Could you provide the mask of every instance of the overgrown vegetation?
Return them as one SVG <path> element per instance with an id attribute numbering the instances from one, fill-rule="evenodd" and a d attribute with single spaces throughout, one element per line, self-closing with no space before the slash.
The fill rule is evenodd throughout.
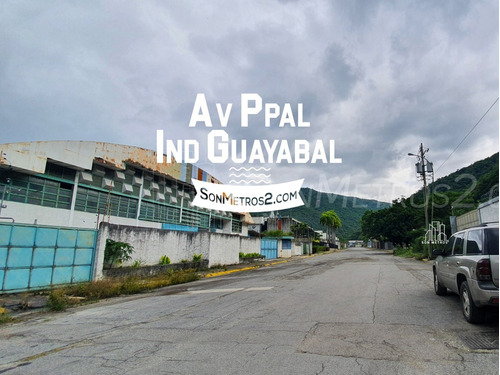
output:
<path id="1" fill-rule="evenodd" d="M 293 236 L 293 233 L 291 232 L 284 232 L 281 230 L 274 230 L 270 231 L 264 231 L 262 234 L 263 237 L 273 237 L 280 238 L 286 236 Z"/>
<path id="2" fill-rule="evenodd" d="M 318 253 L 324 252 L 328 250 L 328 248 L 326 246 L 314 245 L 313 244 L 312 251 L 313 254 Z"/>
<path id="3" fill-rule="evenodd" d="M 106 298 L 116 297 L 121 295 L 134 294 L 159 288 L 166 286 L 190 282 L 200 279 L 198 273 L 194 270 L 177 271 L 169 270 L 164 273 L 153 277 L 147 278 L 133 277 L 105 279 L 87 283 L 76 284 L 52 290 L 49 294 L 47 304 L 48 308 L 53 311 L 64 311 L 68 306 L 78 305 L 82 303 L 91 302 Z"/>
<path id="4" fill-rule="evenodd" d="M 414 258 L 418 260 L 421 260 L 427 258 L 427 254 L 423 252 L 416 251 L 411 247 L 407 247 L 405 248 L 397 246 L 393 251 L 394 256 L 398 256 L 406 258 Z"/>
<path id="5" fill-rule="evenodd" d="M 239 258 L 257 258 L 261 256 L 261 254 L 259 253 L 246 253 L 240 252 L 239 254 Z"/>
<path id="6" fill-rule="evenodd" d="M 111 268 L 116 265 L 120 265 L 125 262 L 131 260 L 131 255 L 134 251 L 133 246 L 128 243 L 124 242 L 115 241 L 111 239 L 107 239 L 106 242 L 104 257 L 104 263 L 107 268 Z"/>
<path id="7" fill-rule="evenodd" d="M 7 312 L 6 312 L 4 308 L 0 308 L 0 325 L 3 324 L 14 321 L 14 318 Z"/>
<path id="8" fill-rule="evenodd" d="M 202 254 L 194 254 L 193 257 L 192 261 L 195 262 L 201 262 L 202 258 Z"/>

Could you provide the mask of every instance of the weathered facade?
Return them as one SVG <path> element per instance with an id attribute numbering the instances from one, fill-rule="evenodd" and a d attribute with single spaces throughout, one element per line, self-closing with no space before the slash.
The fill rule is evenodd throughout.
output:
<path id="1" fill-rule="evenodd" d="M 239 263 L 239 253 L 260 253 L 260 239 L 219 233 L 175 231 L 101 223 L 96 246 L 95 278 L 101 278 L 104 261 L 104 251 L 107 238 L 117 241 L 129 243 L 134 249 L 131 260 L 123 265 L 131 265 L 135 261 L 140 261 L 144 264 L 149 265 L 158 264 L 161 256 L 167 256 L 173 264 L 191 260 L 195 254 L 201 255 L 203 260 L 208 260 L 208 266 L 235 264 Z"/>
<path id="2" fill-rule="evenodd" d="M 250 215 L 201 209 L 192 205 L 195 193 L 191 180 L 196 179 L 219 184 L 217 179 L 194 165 L 187 163 L 158 163 L 155 151 L 137 147 L 99 142 L 77 141 L 41 141 L 5 144 L 0 145 L 0 192 L 3 206 L 0 210 L 0 220 L 21 223 L 63 226 L 96 229 L 100 222 L 152 228 L 195 232 L 202 231 L 233 234 L 248 235 L 247 226 L 251 219 Z"/>

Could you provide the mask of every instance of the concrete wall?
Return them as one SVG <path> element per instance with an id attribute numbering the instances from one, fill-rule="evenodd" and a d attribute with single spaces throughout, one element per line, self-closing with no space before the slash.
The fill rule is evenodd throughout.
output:
<path id="1" fill-rule="evenodd" d="M 208 259 L 209 266 L 235 264 L 239 263 L 239 252 L 251 253 L 255 252 L 260 253 L 260 239 L 227 234 L 203 232 L 186 232 L 129 226 L 101 223 L 98 236 L 96 254 L 97 252 L 95 274 L 97 278 L 101 278 L 106 239 L 110 238 L 115 241 L 126 242 L 132 245 L 134 249 L 132 260 L 124 265 L 131 264 L 137 260 L 141 260 L 144 265 L 156 265 L 164 254 L 170 258 L 171 263 L 177 263 L 183 260 L 192 260 L 194 254 L 201 254 L 203 259 Z"/>
<path id="2" fill-rule="evenodd" d="M 243 237 L 240 237 L 242 240 L 240 244 L 240 252 L 244 253 L 245 254 L 252 254 L 256 253 L 260 254 L 261 247 L 261 243 L 260 238 L 251 238 L 254 241 L 250 241 L 246 240 L 250 238 Z"/>
<path id="3" fill-rule="evenodd" d="M 292 256 L 296 256 L 304 254 L 303 253 L 303 243 L 296 240 L 292 242 Z"/>

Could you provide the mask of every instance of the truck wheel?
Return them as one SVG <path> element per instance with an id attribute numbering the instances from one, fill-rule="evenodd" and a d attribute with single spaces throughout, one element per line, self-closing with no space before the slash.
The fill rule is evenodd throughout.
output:
<path id="1" fill-rule="evenodd" d="M 436 271 L 434 269 L 434 289 L 436 294 L 441 296 L 446 294 L 447 292 L 447 288 L 441 285 L 438 279 Z"/>
<path id="2" fill-rule="evenodd" d="M 479 323 L 483 321 L 484 313 L 483 309 L 476 306 L 472 298 L 468 285 L 467 281 L 463 281 L 460 287 L 460 300 L 463 314 L 466 320 L 470 323 Z"/>

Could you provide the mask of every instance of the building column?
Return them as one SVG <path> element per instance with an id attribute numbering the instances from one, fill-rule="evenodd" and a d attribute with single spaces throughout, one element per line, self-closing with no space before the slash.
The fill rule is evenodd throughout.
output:
<path id="1" fill-rule="evenodd" d="M 80 172 L 76 170 L 74 181 L 73 191 L 69 217 L 68 226 L 72 227 L 73 225 L 74 213 L 76 200 L 78 187 L 79 181 Z"/>
<path id="2" fill-rule="evenodd" d="M 137 210 L 136 221 L 136 226 L 139 226 L 139 219 L 141 207 L 143 191 L 144 179 L 144 171 L 142 171 L 141 176 L 141 183 L 139 191 L 139 197 Z"/>

